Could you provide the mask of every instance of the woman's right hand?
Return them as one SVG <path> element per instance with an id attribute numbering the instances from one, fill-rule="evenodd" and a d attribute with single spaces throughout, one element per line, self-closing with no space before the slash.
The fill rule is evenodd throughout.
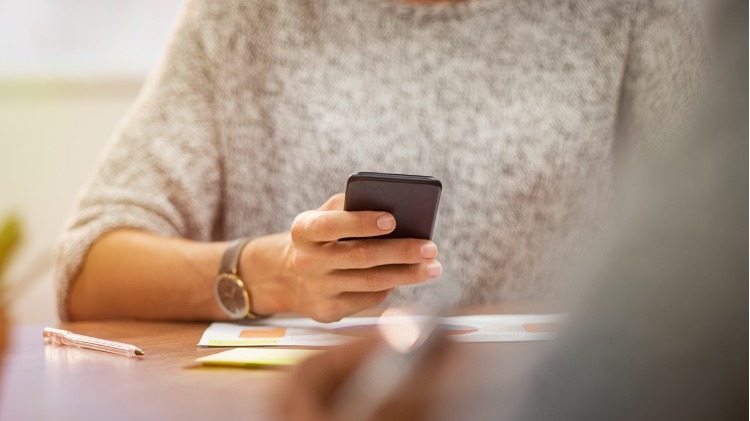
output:
<path id="1" fill-rule="evenodd" d="M 240 268 L 240 275 L 252 293 L 253 309 L 258 314 L 285 312 L 300 313 L 319 321 L 330 322 L 382 303 L 395 287 L 438 279 L 443 267 L 436 259 L 437 247 L 432 241 L 419 239 L 388 239 L 368 238 L 387 234 L 394 230 L 397 222 L 390 213 L 371 211 L 349 212 L 343 210 L 344 194 L 333 195 L 320 209 L 303 212 L 296 217 L 289 232 L 262 237 L 253 240 L 244 248 Z M 354 238 L 347 241 L 338 241 L 343 238 Z"/>

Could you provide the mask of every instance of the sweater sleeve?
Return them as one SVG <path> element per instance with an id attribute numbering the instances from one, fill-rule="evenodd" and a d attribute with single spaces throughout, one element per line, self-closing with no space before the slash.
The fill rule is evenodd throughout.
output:
<path id="1" fill-rule="evenodd" d="M 618 142 L 615 147 L 635 157 L 640 153 L 653 154 L 663 150 L 663 134 L 673 132 L 675 127 L 680 127 L 686 117 L 694 109 L 696 101 L 699 96 L 705 71 L 706 52 L 700 26 L 693 5 L 689 2 L 670 0 L 647 0 L 634 2 L 631 18 L 631 33 L 627 60 L 623 75 L 618 116 Z M 660 139 L 655 142 L 646 139 Z"/>
<path id="2" fill-rule="evenodd" d="M 96 166 L 90 179 L 82 189 L 57 244 L 56 281 L 58 314 L 62 320 L 68 320 L 68 302 L 70 289 L 92 244 L 105 233 L 122 228 L 138 229 L 166 236 L 178 236 L 205 241 L 211 238 L 220 205 L 221 175 L 221 161 L 217 141 L 212 93 L 210 20 L 210 15 L 199 2 L 189 2 L 181 13 L 162 60 L 148 80 L 129 114 L 123 119 Z"/>

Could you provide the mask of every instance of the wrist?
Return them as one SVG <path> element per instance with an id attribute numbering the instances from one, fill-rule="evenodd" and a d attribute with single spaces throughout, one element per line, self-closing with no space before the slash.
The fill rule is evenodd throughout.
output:
<path id="1" fill-rule="evenodd" d="M 226 317 L 232 320 L 250 319 L 253 320 L 267 316 L 258 313 L 252 304 L 254 302 L 252 293 L 241 276 L 239 268 L 241 263 L 242 253 L 246 245 L 250 242 L 250 238 L 239 238 L 228 243 L 221 260 L 219 272 L 214 283 L 214 296 L 218 305 Z"/>
<path id="2" fill-rule="evenodd" d="M 247 243 L 242 251 L 239 267 L 239 275 L 244 281 L 249 293 L 252 297 L 252 306 L 254 312 L 259 315 L 268 315 L 293 311 L 292 307 L 289 302 L 289 298 L 282 288 L 283 282 L 283 274 L 280 263 L 283 259 L 278 256 L 284 255 L 284 250 L 280 247 L 279 234 L 254 238 Z"/>

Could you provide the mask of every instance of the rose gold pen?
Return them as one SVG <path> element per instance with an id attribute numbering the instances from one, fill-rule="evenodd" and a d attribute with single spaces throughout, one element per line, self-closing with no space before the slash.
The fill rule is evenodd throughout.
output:
<path id="1" fill-rule="evenodd" d="M 66 330 L 46 327 L 43 332 L 43 336 L 45 344 L 70 346 L 95 350 L 128 356 L 141 356 L 145 354 L 141 349 L 133 345 L 122 343 L 76 334 Z"/>

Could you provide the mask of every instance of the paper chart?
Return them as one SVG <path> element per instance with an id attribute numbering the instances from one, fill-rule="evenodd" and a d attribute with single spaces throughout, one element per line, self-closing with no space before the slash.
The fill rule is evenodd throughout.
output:
<path id="1" fill-rule="evenodd" d="M 339 345 L 369 334 L 376 328 L 379 318 L 375 317 L 349 317 L 333 323 L 321 323 L 305 318 L 280 318 L 248 323 L 212 323 L 203 334 L 198 344 L 200 346 L 231 347 L 250 346 L 325 346 Z M 442 319 L 442 331 L 452 339 L 462 342 L 492 342 L 545 340 L 553 338 L 561 327 L 564 318 L 563 314 L 521 314 L 507 315 L 475 315 L 447 317 Z"/>

